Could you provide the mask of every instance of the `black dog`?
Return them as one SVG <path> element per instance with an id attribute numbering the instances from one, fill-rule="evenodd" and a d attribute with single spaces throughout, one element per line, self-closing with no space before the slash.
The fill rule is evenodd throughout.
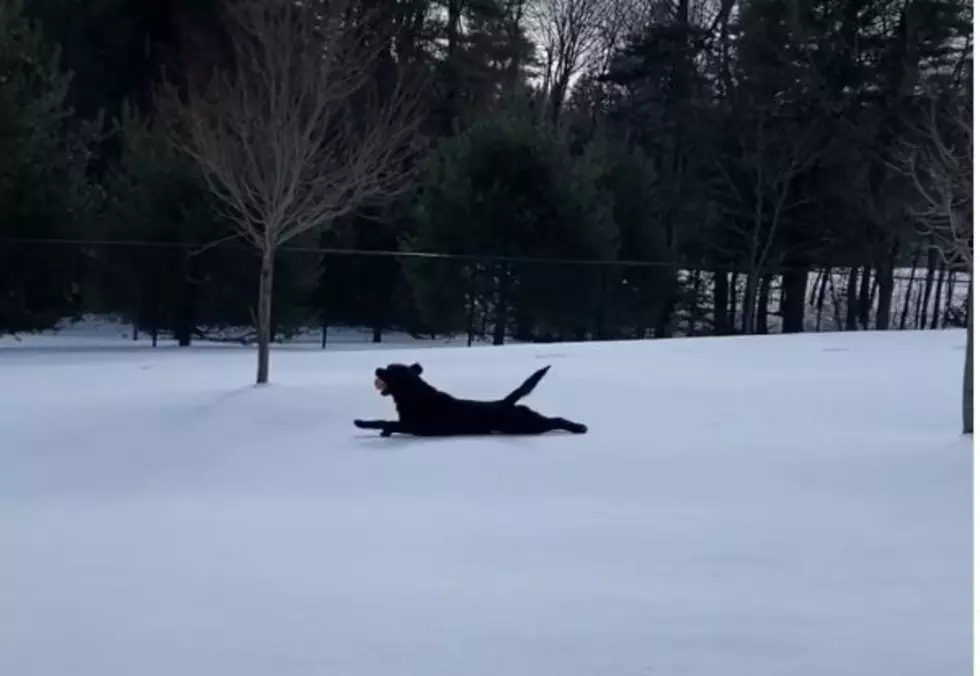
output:
<path id="1" fill-rule="evenodd" d="M 393 396 L 399 419 L 396 421 L 377 420 L 371 421 L 355 420 L 353 424 L 362 429 L 379 429 L 384 437 L 395 433 L 425 436 L 483 435 L 496 434 L 540 434 L 556 430 L 562 430 L 578 434 L 587 432 L 587 426 L 558 417 L 547 417 L 517 402 L 531 392 L 551 367 L 545 367 L 535 372 L 518 388 L 501 400 L 481 401 L 458 399 L 431 386 L 421 378 L 422 366 L 417 363 L 411 365 L 395 364 L 376 369 L 375 386 L 383 396 Z"/>

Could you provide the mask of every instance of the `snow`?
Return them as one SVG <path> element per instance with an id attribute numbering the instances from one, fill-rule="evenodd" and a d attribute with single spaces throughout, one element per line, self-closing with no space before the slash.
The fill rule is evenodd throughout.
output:
<path id="1" fill-rule="evenodd" d="M 0 349 L 0 581 L 0 673 L 21 676 L 394 676 L 614 676 L 967 674 L 971 663 L 971 441 L 959 436 L 959 400 L 965 332 L 955 330 L 440 349 L 274 351 L 272 386 L 252 388 L 254 354 L 245 349 Z M 545 362 L 555 365 L 527 403 L 590 425 L 586 436 L 429 440 L 381 438 L 353 428 L 352 418 L 390 417 L 393 407 L 370 386 L 375 365 L 420 359 L 432 383 L 469 396 L 501 396 Z"/>

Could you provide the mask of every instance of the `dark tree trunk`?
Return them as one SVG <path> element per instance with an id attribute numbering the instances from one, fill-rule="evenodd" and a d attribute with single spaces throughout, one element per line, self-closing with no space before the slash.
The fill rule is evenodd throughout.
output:
<path id="1" fill-rule="evenodd" d="M 858 277 L 858 268 L 852 266 L 849 271 L 847 287 L 845 328 L 848 332 L 857 330 L 858 309 L 857 295 Z"/>
<path id="2" fill-rule="evenodd" d="M 262 251 L 262 259 L 260 271 L 259 292 L 257 315 L 257 332 L 258 354 L 256 384 L 267 384 L 269 377 L 269 369 L 270 347 L 272 332 L 272 306 L 275 257 L 275 249 Z"/>
<path id="3" fill-rule="evenodd" d="M 967 339 L 963 383 L 962 410 L 962 425 L 964 434 L 973 434 L 973 313 L 969 310 L 972 306 L 973 284 L 972 269 L 969 274 L 969 285 L 967 303 L 968 314 L 967 325 Z"/>
<path id="4" fill-rule="evenodd" d="M 702 272 L 699 268 L 692 271 L 693 279 L 692 300 L 689 312 L 689 317 L 688 336 L 692 336 L 697 335 L 697 327 L 700 316 L 700 296 L 702 281 Z"/>
<path id="5" fill-rule="evenodd" d="M 944 312 L 943 313 L 942 327 L 947 328 L 949 324 L 950 310 L 952 307 L 954 293 L 956 281 L 956 272 L 951 269 L 947 277 L 947 287 Z"/>
<path id="6" fill-rule="evenodd" d="M 184 282 L 175 329 L 175 336 L 180 347 L 187 347 L 191 345 L 194 334 L 197 328 L 197 306 L 200 286 L 196 275 L 198 266 L 193 263 L 195 259 L 184 256 L 183 261 Z"/>
<path id="7" fill-rule="evenodd" d="M 910 272 L 910 276 L 907 282 L 901 315 L 900 316 L 899 329 L 905 330 L 910 308 L 912 293 L 914 286 L 915 276 L 920 254 L 918 248 L 914 255 Z"/>
<path id="8" fill-rule="evenodd" d="M 783 319 L 782 333 L 803 333 L 806 302 L 806 294 L 810 269 L 800 268 L 782 274 L 782 284 L 783 294 L 781 311 Z"/>
<path id="9" fill-rule="evenodd" d="M 768 334 L 769 304 L 771 293 L 771 287 L 774 276 L 771 274 L 764 274 L 760 281 L 756 299 L 755 324 L 755 333 L 761 335 Z"/>
<path id="10" fill-rule="evenodd" d="M 945 266 L 940 262 L 937 273 L 933 303 L 933 308 L 932 317 L 930 325 L 930 329 L 934 330 L 938 328 L 939 323 L 941 302 L 942 298 L 943 286 L 945 279 Z"/>
<path id="11" fill-rule="evenodd" d="M 817 283 L 810 288 L 809 298 L 808 302 L 811 307 L 817 307 L 817 298 L 818 292 L 825 274 L 825 269 L 818 270 Z"/>
<path id="12" fill-rule="evenodd" d="M 934 245 L 934 241 L 930 239 L 930 246 L 927 257 L 927 270 L 925 279 L 924 288 L 917 311 L 917 325 L 919 329 L 925 329 L 927 325 L 929 299 L 932 293 L 932 289 L 936 268 L 938 264 L 938 253 Z"/>
<path id="13" fill-rule="evenodd" d="M 728 335 L 731 331 L 728 313 L 729 280 L 727 271 L 719 269 L 715 269 L 713 273 L 713 299 L 714 335 Z"/>
<path id="14" fill-rule="evenodd" d="M 878 302 L 876 310 L 875 325 L 876 330 L 888 330 L 891 326 L 891 316 L 892 300 L 894 292 L 894 267 L 898 249 L 897 244 L 888 257 L 880 262 L 876 270 L 876 281 L 878 285 Z"/>
<path id="15" fill-rule="evenodd" d="M 862 271 L 858 303 L 858 320 L 862 329 L 866 331 L 869 327 L 870 319 L 871 297 L 870 291 L 871 285 L 871 266 L 867 265 L 863 267 Z"/>
<path id="16" fill-rule="evenodd" d="M 826 291 L 827 285 L 831 275 L 831 268 L 827 268 L 821 273 L 818 285 L 819 289 L 817 296 L 816 332 L 822 331 L 822 316 L 824 308 Z"/>
<path id="17" fill-rule="evenodd" d="M 756 305 L 758 301 L 759 294 L 760 278 L 756 273 L 750 272 L 747 276 L 745 286 L 745 290 L 742 305 L 742 315 L 741 330 L 743 334 L 748 335 L 753 333 L 755 326 Z"/>

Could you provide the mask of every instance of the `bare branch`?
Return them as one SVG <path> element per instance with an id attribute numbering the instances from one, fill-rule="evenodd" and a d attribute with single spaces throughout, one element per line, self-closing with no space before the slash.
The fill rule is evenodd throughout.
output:
<path id="1" fill-rule="evenodd" d="M 904 143 L 891 167 L 907 179 L 914 189 L 915 196 L 908 206 L 908 212 L 923 233 L 931 235 L 938 253 L 949 264 L 966 264 L 972 270 L 973 246 L 973 151 L 972 99 L 966 98 L 961 102 L 942 102 L 936 97 L 932 97 L 927 108 L 913 126 L 913 139 Z"/>
<path id="2" fill-rule="evenodd" d="M 296 3 L 285 0 L 241 0 L 224 4 L 234 61 L 230 68 L 216 68 L 209 76 L 190 83 L 187 100 L 179 106 L 186 136 L 180 146 L 203 167 L 208 184 L 250 242 L 261 248 L 275 247 L 310 229 L 324 226 L 366 200 L 385 198 L 409 183 L 415 133 L 421 120 L 421 89 L 419 80 L 393 60 L 386 35 L 379 29 L 376 14 L 362 12 L 353 0 Z"/>
<path id="3" fill-rule="evenodd" d="M 599 56 L 603 50 L 611 53 L 618 41 L 626 12 L 634 3 L 629 0 L 538 0 L 533 16 L 544 57 L 544 88 L 549 98 L 552 117 L 556 119 L 574 78 L 586 68 L 589 62 Z"/>
<path id="4" fill-rule="evenodd" d="M 806 197 L 794 197 L 793 188 L 799 178 L 812 168 L 823 155 L 820 142 L 820 128 L 818 122 L 802 119 L 781 119 L 765 108 L 747 113 L 752 117 L 737 126 L 740 131 L 736 133 L 737 149 L 730 155 L 715 161 L 721 212 L 731 218 L 724 220 L 723 229 L 736 239 L 721 253 L 741 257 L 749 272 L 759 273 L 773 264 L 772 254 L 787 214 L 808 202 Z"/>
<path id="5" fill-rule="evenodd" d="M 165 91 L 180 123 L 176 144 L 200 164 L 208 185 L 239 232 L 261 252 L 257 312 L 258 358 L 257 383 L 268 382 L 276 248 L 299 235 L 323 227 L 366 202 L 388 198 L 410 185 L 423 97 L 421 83 L 395 55 L 397 40 L 383 14 L 384 6 L 369 8 L 357 0 L 224 0 L 224 14 L 231 52 L 231 64 L 221 64 L 203 78 L 190 77 L 185 97 L 174 86 Z"/>

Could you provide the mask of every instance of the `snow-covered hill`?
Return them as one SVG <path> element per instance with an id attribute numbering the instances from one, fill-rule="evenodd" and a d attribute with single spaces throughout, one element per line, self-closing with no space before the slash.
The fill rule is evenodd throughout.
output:
<path id="1" fill-rule="evenodd" d="M 809 335 L 486 348 L 330 351 L 275 350 L 272 387 L 254 388 L 252 350 L 0 350 L 0 581 L 0 673 L 21 676 L 643 676 L 880 676 L 969 673 L 971 661 L 971 446 L 957 433 L 964 335 L 963 331 Z M 589 424 L 589 435 L 445 440 L 383 439 L 353 428 L 351 419 L 390 416 L 392 405 L 370 386 L 375 365 L 421 359 L 430 382 L 464 396 L 501 396 L 545 362 L 554 367 L 526 403 Z"/>

